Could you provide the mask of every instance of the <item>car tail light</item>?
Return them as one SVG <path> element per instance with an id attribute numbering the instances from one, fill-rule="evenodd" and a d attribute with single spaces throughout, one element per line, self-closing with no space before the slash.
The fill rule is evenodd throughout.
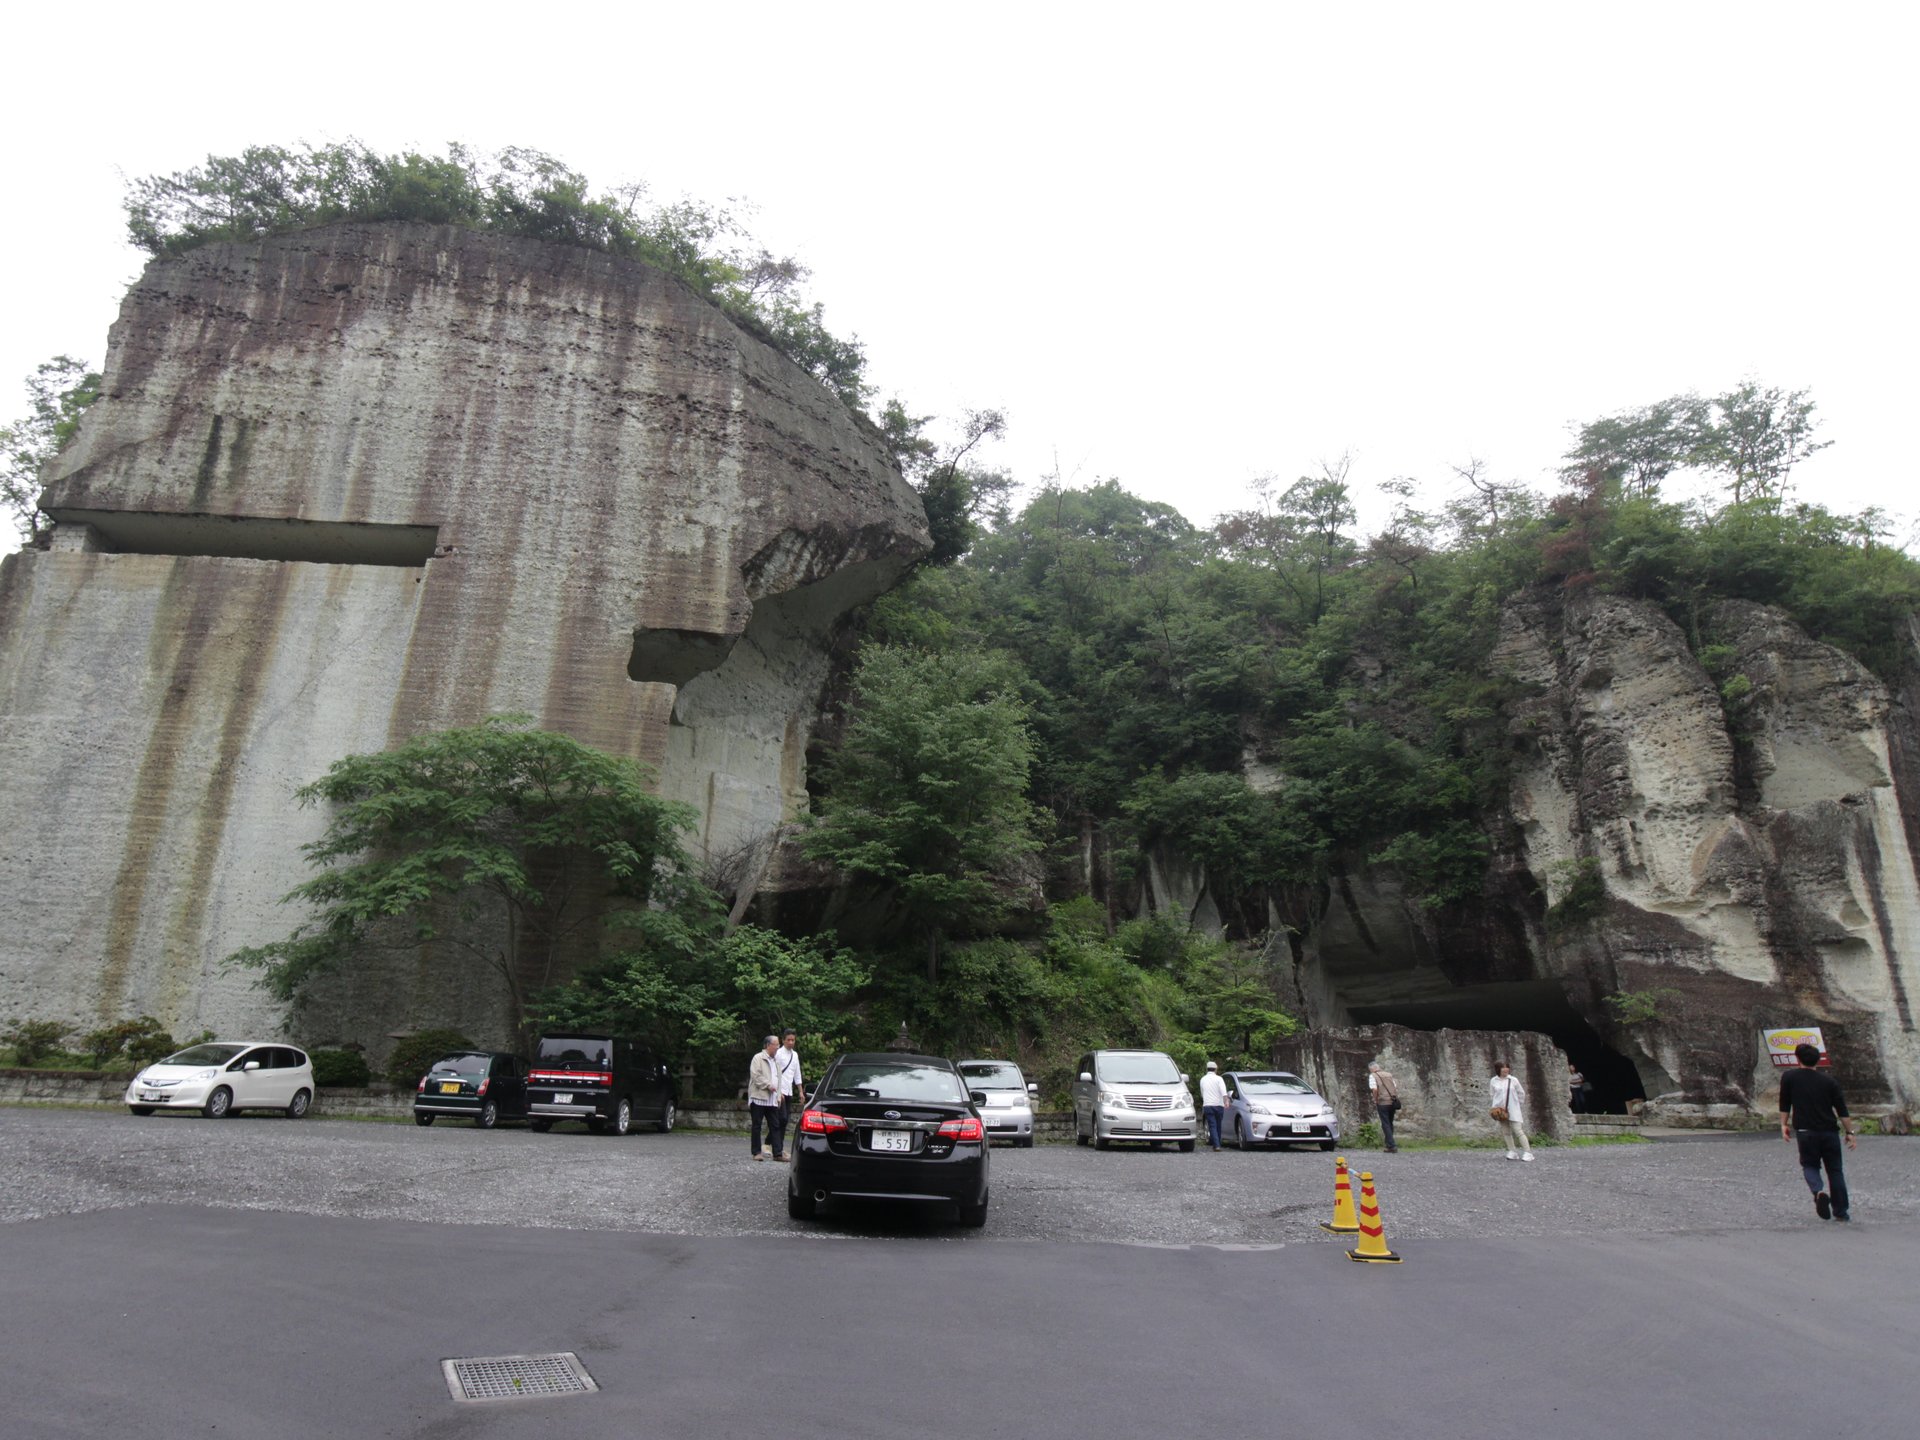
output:
<path id="1" fill-rule="evenodd" d="M 482 1097 L 486 1095 L 491 1078 L 482 1078 L 479 1082 L 476 1091 L 476 1095 Z"/>
<path id="2" fill-rule="evenodd" d="M 976 1117 L 969 1116 L 965 1118 L 945 1121 L 938 1127 L 937 1138 L 959 1141 L 981 1141 L 984 1137 L 982 1122 Z"/>
<path id="3" fill-rule="evenodd" d="M 417 1092 L 422 1092 L 426 1089 L 428 1077 L 423 1075 L 418 1083 L 416 1088 Z"/>
<path id="4" fill-rule="evenodd" d="M 527 1078 L 536 1082 L 574 1085 L 583 1084 L 598 1084 L 610 1086 L 613 1078 L 611 1072 L 533 1070 Z"/>
<path id="5" fill-rule="evenodd" d="M 802 1113 L 799 1126 L 800 1133 L 815 1134 L 824 1134 L 834 1131 L 845 1131 L 849 1128 L 847 1120 L 840 1115 L 815 1109 L 807 1109 Z"/>

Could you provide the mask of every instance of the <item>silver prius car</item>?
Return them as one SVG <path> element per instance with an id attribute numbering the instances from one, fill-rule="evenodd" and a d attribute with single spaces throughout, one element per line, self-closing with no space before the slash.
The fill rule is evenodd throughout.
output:
<path id="1" fill-rule="evenodd" d="M 990 1141 L 1010 1140 L 1016 1148 L 1032 1148 L 1034 1136 L 1033 1097 L 1038 1094 L 1038 1086 L 1027 1082 L 1016 1063 L 998 1060 L 961 1060 L 957 1067 L 970 1093 L 982 1097 L 975 1103 Z"/>
<path id="2" fill-rule="evenodd" d="M 1333 1150 L 1340 1136 L 1339 1122 L 1331 1105 L 1299 1076 L 1286 1072 L 1228 1072 L 1224 1077 L 1229 1097 L 1223 1125 L 1223 1137 L 1243 1150 L 1259 1145 L 1317 1144 L 1322 1150 Z"/>

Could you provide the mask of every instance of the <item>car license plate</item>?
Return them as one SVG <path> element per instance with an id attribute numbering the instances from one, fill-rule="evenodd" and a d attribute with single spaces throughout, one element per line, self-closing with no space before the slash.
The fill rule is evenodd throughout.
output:
<path id="1" fill-rule="evenodd" d="M 1146 1132 L 1159 1132 L 1162 1128 L 1162 1122 L 1155 1120 L 1148 1120 L 1142 1122 L 1142 1129 Z"/>
<path id="2" fill-rule="evenodd" d="M 558 1093 L 553 1096 L 554 1103 L 569 1104 L 573 1102 L 574 1096 L 570 1093 L 562 1094 Z"/>
<path id="3" fill-rule="evenodd" d="M 906 1153 L 912 1149 L 912 1132 L 903 1131 L 877 1130 L 872 1133 L 871 1148 L 876 1151 Z"/>
<path id="4" fill-rule="evenodd" d="M 1311 1126 L 1309 1123 L 1296 1121 L 1291 1124 L 1291 1132 L 1297 1134 L 1306 1134 L 1311 1132 Z"/>
<path id="5" fill-rule="evenodd" d="M 154 1102 L 163 1102 L 168 1098 L 166 1094 L 159 1092 L 143 1092 L 141 1097 L 143 1101 Z"/>
<path id="6" fill-rule="evenodd" d="M 439 1087 L 442 1094 L 458 1094 L 461 1088 L 459 1082 L 442 1082 Z"/>

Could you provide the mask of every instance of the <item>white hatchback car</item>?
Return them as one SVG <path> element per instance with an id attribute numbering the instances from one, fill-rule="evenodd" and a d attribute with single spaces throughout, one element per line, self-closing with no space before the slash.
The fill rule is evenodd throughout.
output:
<path id="1" fill-rule="evenodd" d="M 210 1042 L 189 1047 L 139 1071 L 126 1091 L 125 1102 L 136 1115 L 148 1115 L 159 1109 L 197 1109 L 212 1119 L 250 1109 L 276 1109 L 295 1119 L 305 1116 L 311 1107 L 315 1087 L 310 1060 L 304 1051 L 285 1044 L 250 1042 Z"/>

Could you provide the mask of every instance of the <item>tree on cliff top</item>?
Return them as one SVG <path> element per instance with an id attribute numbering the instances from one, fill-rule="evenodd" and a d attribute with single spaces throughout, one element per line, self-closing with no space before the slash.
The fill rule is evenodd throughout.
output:
<path id="1" fill-rule="evenodd" d="M 81 362 L 63 354 L 38 366 L 26 382 L 31 405 L 27 416 L 0 429 L 0 503 L 13 518 L 24 544 L 40 544 L 51 526 L 41 526 L 38 506 L 42 468 L 75 438 L 83 411 L 99 397 L 102 376 Z"/>
<path id="2" fill-rule="evenodd" d="M 317 147 L 253 146 L 234 156 L 209 156 L 204 166 L 130 181 L 125 202 L 129 240 L 152 255 L 176 255 L 213 241 L 250 241 L 329 223 L 393 221 L 453 225 L 594 249 L 637 260 L 674 275 L 813 375 L 857 412 L 869 399 L 863 348 L 857 337 L 838 338 L 826 329 L 820 304 L 806 305 L 799 292 L 809 272 L 799 262 L 756 246 L 734 213 L 691 200 L 649 205 L 645 184 L 629 184 L 595 195 L 586 176 L 538 150 L 510 146 L 488 157 L 453 143 L 442 156 L 406 152 L 384 156 L 352 141 Z"/>
<path id="3" fill-rule="evenodd" d="M 293 999 L 316 977 L 347 965 L 381 943 L 430 946 L 456 969 L 478 967 L 500 976 L 520 1024 L 533 991 L 554 984 L 583 932 L 615 910 L 690 903 L 689 866 L 680 838 L 694 819 L 691 808 L 650 795 L 644 768 L 591 749 L 563 735 L 529 729 L 525 717 L 493 717 L 479 725 L 421 736 L 393 751 L 346 757 L 296 794 L 301 804 L 335 807 L 327 831 L 302 849 L 317 873 L 284 898 L 314 907 L 315 914 L 282 940 L 236 952 L 228 962 L 262 969 L 264 985 L 282 999 Z"/>

